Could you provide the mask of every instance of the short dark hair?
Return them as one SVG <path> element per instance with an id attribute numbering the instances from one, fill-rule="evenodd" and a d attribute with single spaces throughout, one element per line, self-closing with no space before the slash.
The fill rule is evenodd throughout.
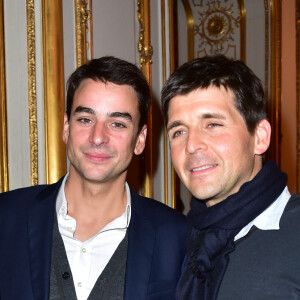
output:
<path id="1" fill-rule="evenodd" d="M 170 102 L 176 95 L 186 95 L 191 92 L 198 89 L 205 89 L 211 86 L 219 87 L 223 86 L 227 90 L 232 90 L 235 100 L 235 106 L 245 121 L 248 131 L 253 134 L 257 125 L 261 120 L 266 119 L 265 106 L 265 96 L 261 81 L 242 61 L 228 58 L 222 55 L 215 55 L 213 56 L 207 56 L 195 59 L 180 66 L 169 78 L 166 82 L 162 90 L 161 97 L 162 107 L 164 118 L 168 123 L 168 111 Z"/>
<path id="2" fill-rule="evenodd" d="M 147 81 L 139 68 L 133 64 L 124 60 L 111 56 L 105 56 L 100 58 L 91 60 L 85 64 L 77 68 L 70 76 L 67 83 L 67 96 L 66 113 L 69 121 L 70 119 L 74 95 L 82 81 L 86 79 L 91 79 L 95 81 L 100 81 L 104 83 L 110 82 L 119 85 L 129 85 L 135 90 L 138 100 L 138 107 L 140 115 L 138 133 L 147 121 L 147 116 L 150 103 L 150 90 Z"/>

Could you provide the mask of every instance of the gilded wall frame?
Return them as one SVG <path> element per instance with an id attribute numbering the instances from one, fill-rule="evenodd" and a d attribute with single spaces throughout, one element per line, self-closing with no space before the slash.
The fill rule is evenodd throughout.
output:
<path id="1" fill-rule="evenodd" d="M 42 8 L 43 50 L 44 89 L 44 104 L 45 136 L 45 178 L 46 183 L 54 183 L 66 173 L 66 152 L 62 137 L 63 118 L 65 110 L 64 83 L 63 36 L 62 13 L 62 0 L 42 0 Z"/>
<path id="2" fill-rule="evenodd" d="M 166 19 L 165 14 L 166 10 L 165 7 L 166 3 L 165 0 L 161 0 L 161 34 L 162 56 L 162 74 L 163 84 L 165 83 L 166 79 L 166 75 L 167 71 L 166 66 L 166 30 L 165 32 L 166 25 Z M 169 164 L 168 145 L 168 140 L 167 135 L 166 126 L 163 127 L 164 145 L 163 151 L 164 153 L 164 202 L 167 206 L 168 205 L 169 195 L 169 179 L 168 168 Z"/>
<path id="3" fill-rule="evenodd" d="M 36 62 L 35 39 L 35 19 L 34 0 L 27 0 L 26 6 L 27 12 L 27 53 L 28 75 L 28 94 L 29 116 L 29 123 L 30 145 L 30 161 L 31 181 L 31 185 L 38 185 L 38 140 L 37 117 L 37 110 L 36 87 Z"/>
<path id="4" fill-rule="evenodd" d="M 281 163 L 281 151 L 280 147 L 281 141 L 281 9 L 282 11 L 281 0 L 269 0 L 269 11 L 268 13 L 266 4 L 266 16 L 270 16 L 270 45 L 270 49 L 266 47 L 266 77 L 269 81 L 267 88 L 269 87 L 270 91 L 266 93 L 267 97 L 267 102 L 266 109 L 269 121 L 270 121 L 272 129 L 271 143 L 266 155 L 267 160 L 273 159 L 280 167 Z M 269 39 L 269 38 L 266 34 L 266 43 Z"/>
<path id="5" fill-rule="evenodd" d="M 88 60 L 93 58 L 93 33 L 92 10 L 92 0 L 74 0 L 75 10 L 75 25 L 76 47 L 76 66 L 78 67 L 87 62 Z"/>
<path id="6" fill-rule="evenodd" d="M 150 0 L 137 0 L 137 17 L 139 24 L 139 35 L 138 46 L 140 65 L 142 71 L 148 81 L 149 87 L 151 92 L 152 84 L 152 78 L 151 61 L 153 52 L 151 44 L 150 31 Z M 148 128 L 147 135 L 147 142 L 145 152 L 145 160 L 146 168 L 144 183 L 142 192 L 144 196 L 153 198 L 153 157 L 152 153 L 153 149 L 152 142 L 153 138 L 152 133 L 152 105 L 150 105 L 148 116 L 148 120 L 147 124 Z"/>
<path id="7" fill-rule="evenodd" d="M 4 11 L 3 0 L 0 0 L 0 86 L 0 141 L 1 145 L 0 146 L 0 192 L 4 192 L 9 190 L 9 184 L 8 163 L 8 159 L 7 138 L 7 126 L 6 103 L 6 86 L 5 63 L 5 49 L 4 26 Z"/>

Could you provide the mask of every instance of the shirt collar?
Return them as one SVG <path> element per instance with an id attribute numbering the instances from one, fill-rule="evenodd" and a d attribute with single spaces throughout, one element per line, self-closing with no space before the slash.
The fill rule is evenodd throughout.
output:
<path id="1" fill-rule="evenodd" d="M 287 186 L 285 188 L 279 197 L 265 210 L 252 221 L 241 230 L 235 237 L 235 241 L 243 237 L 249 232 L 252 227 L 252 226 L 256 226 L 258 228 L 262 230 L 277 230 L 280 228 L 279 225 L 280 220 L 286 206 L 291 196 Z"/>

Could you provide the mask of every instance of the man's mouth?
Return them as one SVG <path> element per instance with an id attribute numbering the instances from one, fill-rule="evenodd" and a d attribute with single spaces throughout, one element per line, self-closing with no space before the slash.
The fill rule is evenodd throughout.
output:
<path id="1" fill-rule="evenodd" d="M 92 160 L 97 160 L 95 161 L 100 160 L 98 161 L 106 160 L 112 157 L 110 156 L 112 155 L 110 155 L 106 153 L 100 153 L 88 152 L 84 154 L 88 157 L 88 158 Z"/>
<path id="2" fill-rule="evenodd" d="M 194 168 L 190 171 L 194 172 L 202 171 L 204 170 L 215 167 L 218 165 L 216 164 L 211 164 L 209 165 L 205 165 L 200 167 Z"/>

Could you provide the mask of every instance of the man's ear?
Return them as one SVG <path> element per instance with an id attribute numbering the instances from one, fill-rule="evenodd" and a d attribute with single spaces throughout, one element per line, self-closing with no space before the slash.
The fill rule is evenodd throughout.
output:
<path id="1" fill-rule="evenodd" d="M 67 144 L 69 135 L 69 123 L 68 118 L 66 113 L 64 113 L 64 121 L 63 125 L 62 138 L 65 144 Z"/>
<path id="2" fill-rule="evenodd" d="M 266 152 L 269 147 L 270 143 L 271 135 L 271 126 L 269 122 L 265 119 L 264 119 L 260 121 L 256 128 L 255 133 L 255 154 L 260 155 L 261 155 Z"/>
<path id="3" fill-rule="evenodd" d="M 136 143 L 134 151 L 135 154 L 138 155 L 142 153 L 145 147 L 147 134 L 147 125 L 144 125 L 142 129 L 138 135 L 136 142 Z"/>

